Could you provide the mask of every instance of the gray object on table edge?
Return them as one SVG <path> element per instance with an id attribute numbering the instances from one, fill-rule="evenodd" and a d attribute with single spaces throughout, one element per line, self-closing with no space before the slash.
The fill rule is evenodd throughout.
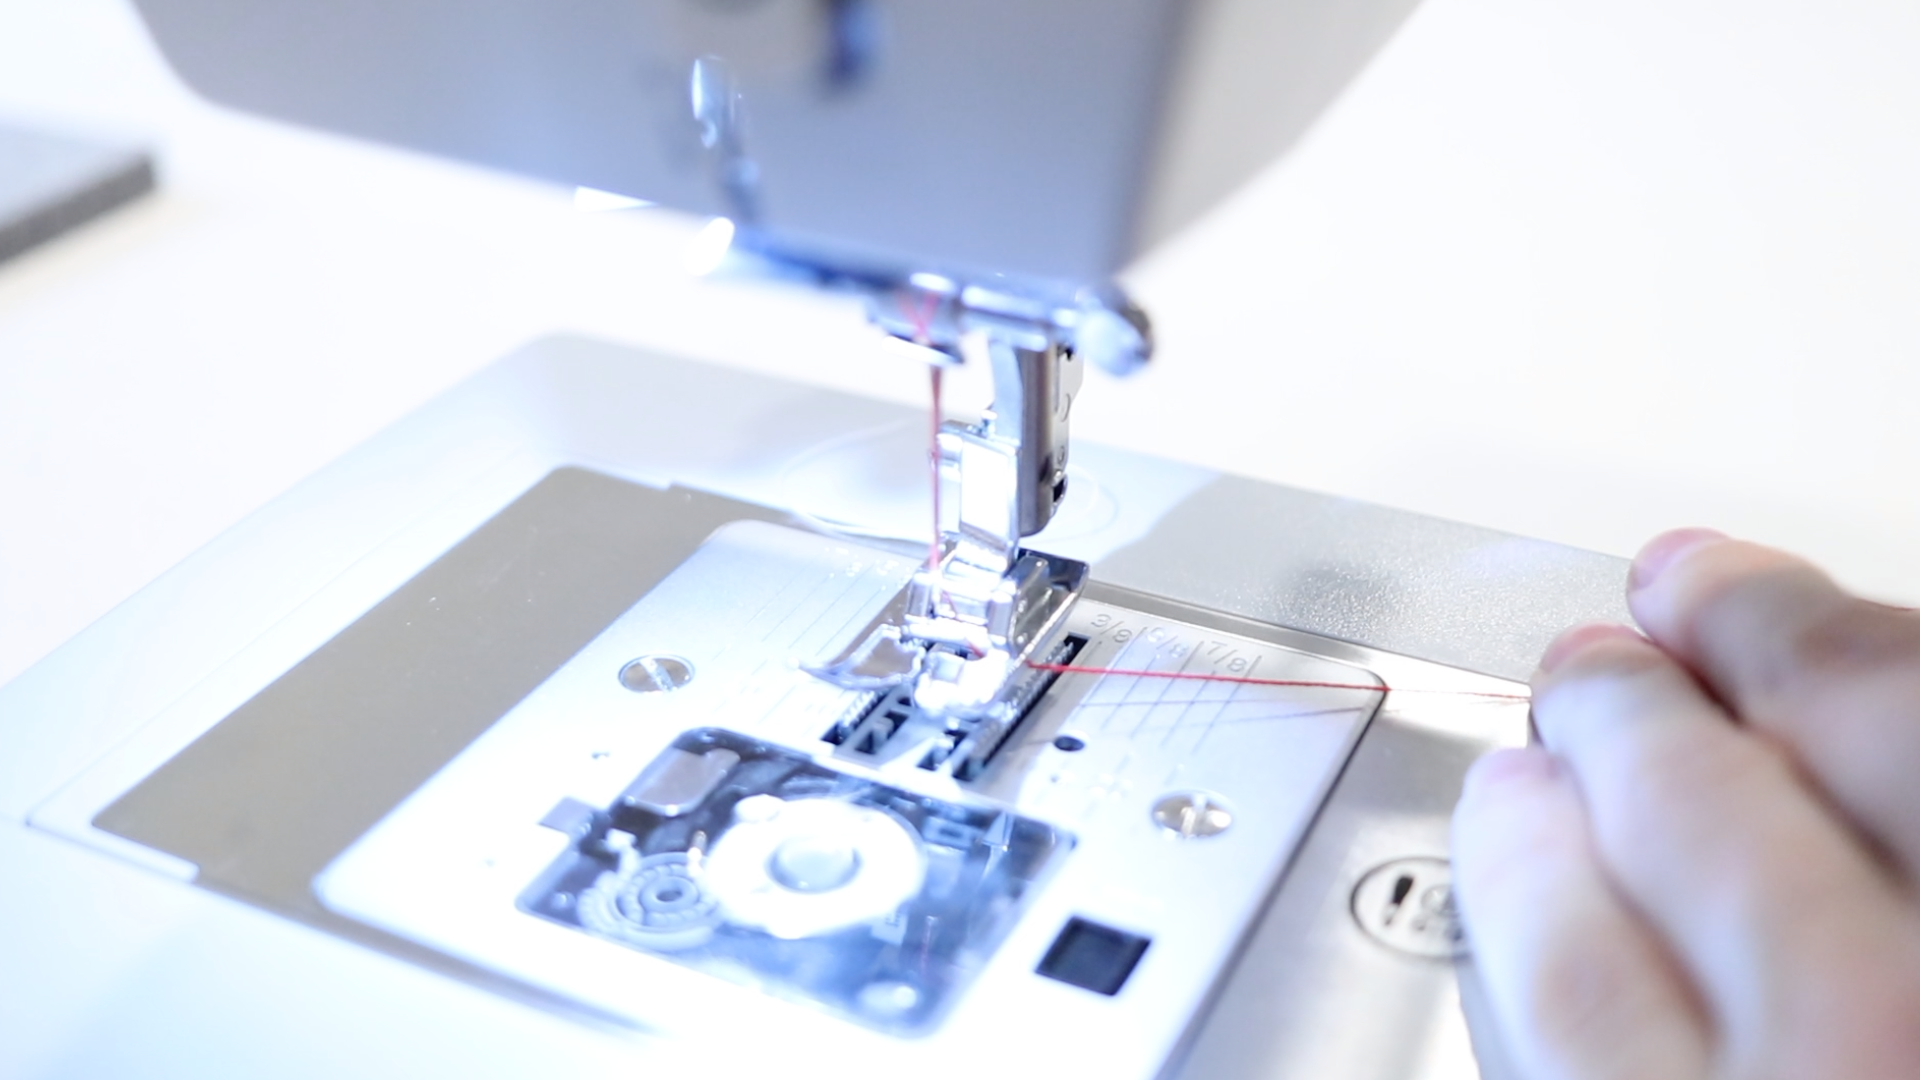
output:
<path id="1" fill-rule="evenodd" d="M 101 144 L 0 124 L 0 262 L 38 246 L 143 195 L 156 185 L 152 158 L 143 151 Z"/>

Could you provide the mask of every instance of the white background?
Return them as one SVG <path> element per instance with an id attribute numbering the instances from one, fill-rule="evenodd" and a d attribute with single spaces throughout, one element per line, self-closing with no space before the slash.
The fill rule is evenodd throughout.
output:
<path id="1" fill-rule="evenodd" d="M 1813 554 L 1848 582 L 1886 598 L 1920 603 L 1920 423 L 1920 5 L 1908 0 L 1430 0 L 1296 152 L 1127 277 L 1162 336 L 1157 367 L 1127 384 L 1101 380 L 1075 409 L 1075 436 L 1625 555 L 1667 525 L 1706 523 Z M 146 142 L 160 153 L 160 194 L 0 269 L 0 683 L 8 679 L 220 531 L 369 435 L 527 339 L 566 329 L 913 402 L 924 377 L 883 356 L 850 310 L 783 294 L 689 280 L 679 267 L 690 224 L 654 211 L 578 214 L 568 192 L 229 114 L 196 101 L 170 75 L 122 0 L 0 0 L 0 119 Z"/>

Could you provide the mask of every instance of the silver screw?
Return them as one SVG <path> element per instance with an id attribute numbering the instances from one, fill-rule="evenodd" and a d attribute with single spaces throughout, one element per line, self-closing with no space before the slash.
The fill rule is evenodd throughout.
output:
<path id="1" fill-rule="evenodd" d="M 622 667 L 618 679 L 626 689 L 638 693 L 668 692 L 686 686 L 694 676 L 693 666 L 683 658 L 663 654 L 645 656 L 632 660 Z"/>
<path id="2" fill-rule="evenodd" d="M 1183 838 L 1200 838 L 1214 836 L 1228 829 L 1234 820 L 1231 811 L 1213 797 L 1201 792 L 1184 792 L 1164 796 L 1153 806 L 1152 815 L 1157 824 Z"/>

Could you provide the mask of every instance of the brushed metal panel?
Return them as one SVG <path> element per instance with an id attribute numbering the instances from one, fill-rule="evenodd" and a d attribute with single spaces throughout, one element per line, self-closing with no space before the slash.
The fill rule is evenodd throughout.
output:
<path id="1" fill-rule="evenodd" d="M 678 489 L 655 490 L 575 467 L 555 472 L 96 816 L 96 827 L 197 864 L 200 884 L 300 917 L 321 915 L 310 884 L 322 868 L 670 572 L 714 529 L 732 520 L 781 516 L 729 500 Z"/>

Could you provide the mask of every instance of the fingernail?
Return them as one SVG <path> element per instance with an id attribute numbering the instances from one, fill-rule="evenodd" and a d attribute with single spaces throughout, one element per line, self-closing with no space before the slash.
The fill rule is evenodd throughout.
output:
<path id="1" fill-rule="evenodd" d="M 1688 552 L 1711 542 L 1728 539 L 1725 533 L 1706 528 L 1684 528 L 1667 532 L 1657 537 L 1644 546 L 1636 556 L 1631 567 L 1628 585 L 1629 591 L 1637 591 L 1650 585 L 1667 569 Z"/>
<path id="2" fill-rule="evenodd" d="M 1545 650 L 1539 663 L 1541 673 L 1550 673 L 1570 657 L 1596 642 L 1605 639 L 1624 637 L 1638 638 L 1638 634 L 1628 627 L 1609 623 L 1594 623 L 1576 627 L 1562 633 Z"/>

